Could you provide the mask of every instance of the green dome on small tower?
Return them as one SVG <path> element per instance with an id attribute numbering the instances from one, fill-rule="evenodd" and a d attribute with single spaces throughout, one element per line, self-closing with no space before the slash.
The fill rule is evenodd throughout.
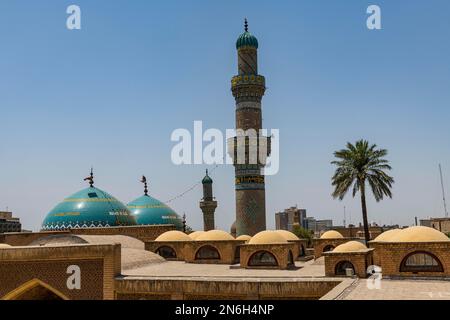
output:
<path id="1" fill-rule="evenodd" d="M 206 170 L 206 174 L 202 181 L 202 184 L 212 184 L 213 182 L 213 181 L 209 175 L 208 174 L 208 170 Z"/>
<path id="2" fill-rule="evenodd" d="M 248 31 L 248 23 L 246 18 L 245 20 L 245 32 L 238 37 L 236 44 L 236 49 L 238 49 L 238 50 L 243 47 L 253 47 L 257 49 L 258 47 L 258 42 L 257 38 Z"/>

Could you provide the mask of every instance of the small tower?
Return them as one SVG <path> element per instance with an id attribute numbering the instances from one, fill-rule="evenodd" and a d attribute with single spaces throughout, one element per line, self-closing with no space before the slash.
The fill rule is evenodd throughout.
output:
<path id="1" fill-rule="evenodd" d="M 217 207 L 217 201 L 214 200 L 212 188 L 213 181 L 208 174 L 208 170 L 206 170 L 206 174 L 202 181 L 203 189 L 203 198 L 200 202 L 200 207 L 203 213 L 204 227 L 204 231 L 215 230 L 215 225 L 214 214 Z"/>

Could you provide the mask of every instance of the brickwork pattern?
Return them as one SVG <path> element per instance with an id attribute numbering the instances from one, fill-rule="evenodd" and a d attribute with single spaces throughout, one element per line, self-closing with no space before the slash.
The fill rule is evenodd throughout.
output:
<path id="1" fill-rule="evenodd" d="M 367 277 L 367 268 L 373 264 L 372 250 L 368 250 L 365 252 L 356 252 L 338 253 L 328 252 L 323 254 L 325 259 L 325 275 L 329 277 L 336 276 L 336 267 L 340 262 L 347 261 L 353 264 L 356 277 L 365 278 Z"/>
<path id="2" fill-rule="evenodd" d="M 289 252 L 291 251 L 293 255 L 293 252 L 299 247 L 294 243 L 290 243 L 286 244 L 263 244 L 257 245 L 253 244 L 241 245 L 240 248 L 240 266 L 244 268 L 260 268 L 258 267 L 249 266 L 249 261 L 252 255 L 257 252 L 262 251 L 267 251 L 274 255 L 278 263 L 278 269 L 287 269 L 289 264 Z"/>
<path id="3" fill-rule="evenodd" d="M 9 248 L 0 250 L 0 298 L 32 280 L 37 279 L 57 290 L 70 299 L 114 299 L 114 278 L 121 273 L 121 264 L 120 245 L 77 245 L 64 247 L 23 247 Z M 78 265 L 81 270 L 81 290 L 69 290 L 66 285 L 69 275 L 66 268 L 71 265 Z"/>
<path id="4" fill-rule="evenodd" d="M 313 239 L 314 255 L 315 259 L 317 259 L 322 256 L 324 248 L 328 246 L 332 246 L 334 248 L 341 244 L 345 243 L 352 240 L 356 240 L 353 238 L 341 238 L 339 239 Z"/>

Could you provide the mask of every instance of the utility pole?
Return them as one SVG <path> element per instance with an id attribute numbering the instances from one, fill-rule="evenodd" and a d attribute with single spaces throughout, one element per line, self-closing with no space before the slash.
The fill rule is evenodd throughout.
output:
<path id="1" fill-rule="evenodd" d="M 439 168 L 441 184 L 443 200 L 444 208 L 445 217 L 447 218 L 448 217 L 448 213 L 446 203 L 445 192 L 444 188 L 443 177 L 442 173 L 441 164 L 439 164 Z"/>
<path id="2" fill-rule="evenodd" d="M 344 221 L 343 219 L 344 229 L 346 226 L 346 206 L 344 206 Z"/>

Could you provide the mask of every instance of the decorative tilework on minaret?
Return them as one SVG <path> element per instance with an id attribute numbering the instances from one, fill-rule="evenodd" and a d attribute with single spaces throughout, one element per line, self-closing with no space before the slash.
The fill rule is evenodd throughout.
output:
<path id="1" fill-rule="evenodd" d="M 206 174 L 202 181 L 203 189 L 203 198 L 200 202 L 200 207 L 203 213 L 204 227 L 204 231 L 215 230 L 215 223 L 214 214 L 217 207 L 217 201 L 214 200 L 212 186 L 213 182 L 208 174 L 208 170 L 206 170 Z"/>
<path id="2" fill-rule="evenodd" d="M 236 45 L 238 56 L 238 75 L 232 78 L 232 92 L 236 102 L 236 121 L 237 137 L 231 138 L 227 143 L 234 142 L 228 150 L 233 160 L 235 168 L 236 214 L 236 236 L 247 234 L 251 236 L 266 229 L 265 186 L 265 180 L 262 172 L 265 162 L 265 158 L 270 152 L 270 139 L 264 141 L 267 151 L 260 154 L 262 143 L 259 139 L 257 145 L 253 144 L 253 153 L 249 153 L 252 145 L 250 138 L 243 138 L 245 142 L 245 161 L 238 160 L 240 128 L 245 131 L 252 130 L 258 134 L 262 128 L 262 120 L 261 101 L 265 91 L 265 78 L 258 74 L 257 53 L 258 41 L 248 30 L 247 20 L 245 20 L 245 32 L 239 36 Z M 257 160 L 251 158 L 251 154 L 256 154 Z"/>

